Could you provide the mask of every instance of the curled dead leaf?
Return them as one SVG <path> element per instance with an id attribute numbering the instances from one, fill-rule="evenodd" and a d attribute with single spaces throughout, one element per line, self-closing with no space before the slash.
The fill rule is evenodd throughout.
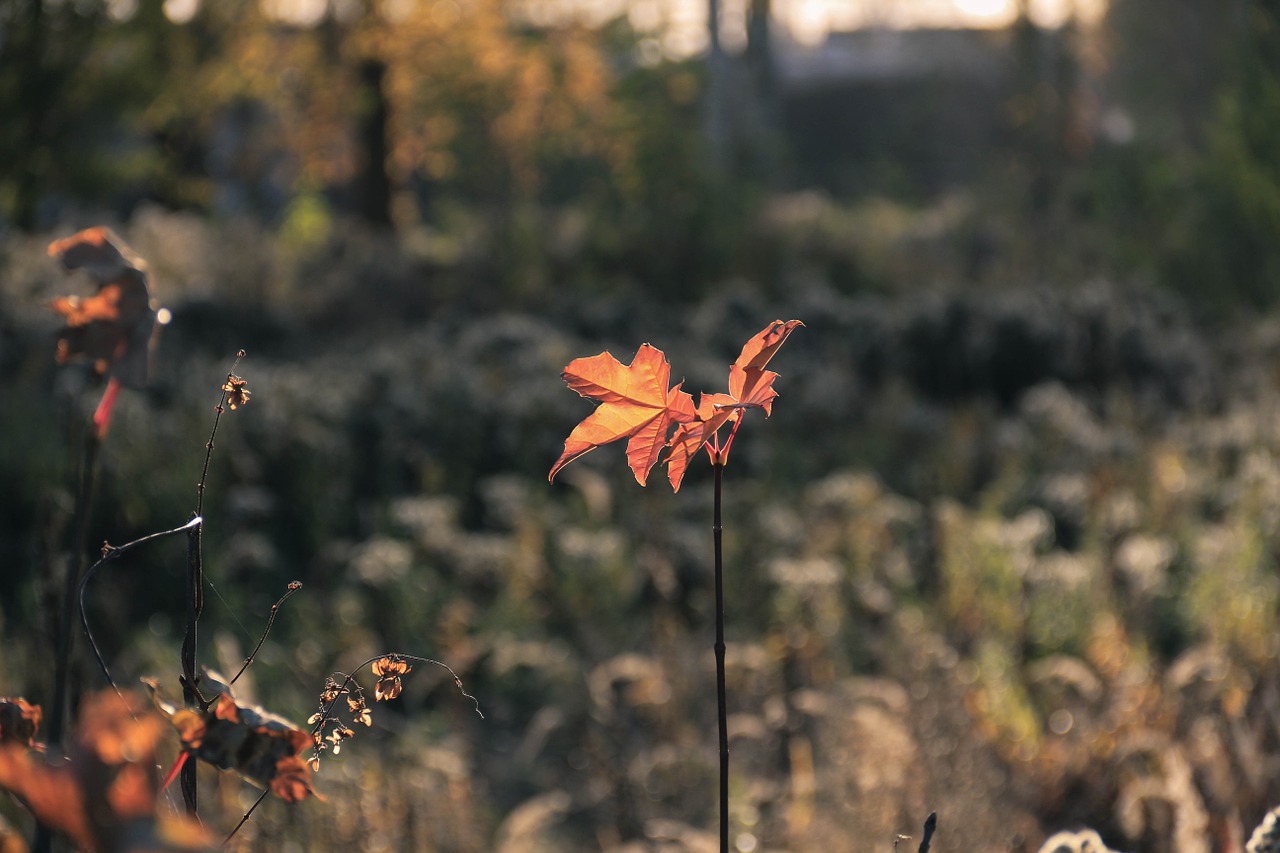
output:
<path id="1" fill-rule="evenodd" d="M 20 698 L 0 698 L 0 744 L 12 742 L 30 747 L 35 745 L 35 736 L 42 719 L 42 707 Z"/>
<path id="2" fill-rule="evenodd" d="M 237 703 L 229 689 L 215 674 L 202 677 L 203 689 L 215 684 L 221 691 L 206 711 L 174 708 L 163 703 L 158 703 L 178 732 L 183 747 L 197 757 L 221 769 L 235 772 L 247 780 L 285 798 L 281 791 L 286 791 L 292 803 L 313 794 L 309 779 L 309 767 L 297 756 L 301 751 L 314 746 L 313 736 L 284 718 L 252 705 Z M 290 775 L 287 783 L 276 784 L 277 776 L 284 771 Z"/>
<path id="3" fill-rule="evenodd" d="M 136 694 L 105 691 L 87 698 L 82 707 L 80 721 L 65 758 L 43 755 L 14 740 L 0 742 L 0 788 L 11 791 L 41 822 L 70 839 L 78 848 L 95 853 L 135 850 L 208 850 L 209 838 L 197 827 L 190 827 L 183 846 L 168 842 L 156 821 L 157 777 L 155 767 L 155 749 L 166 728 L 163 720 Z"/>
<path id="4" fill-rule="evenodd" d="M 67 270 L 84 270 L 97 282 L 97 291 L 91 296 L 65 296 L 54 300 L 50 307 L 64 318 L 65 326 L 58 332 L 56 356 L 58 363 L 83 358 L 91 360 L 97 373 L 108 376 L 129 387 L 143 387 L 148 381 L 157 314 L 149 292 L 145 263 L 106 227 L 94 227 L 49 244 L 48 251 Z"/>

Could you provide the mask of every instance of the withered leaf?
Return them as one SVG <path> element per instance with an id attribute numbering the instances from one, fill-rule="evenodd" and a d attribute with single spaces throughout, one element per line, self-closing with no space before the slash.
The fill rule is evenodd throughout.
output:
<path id="1" fill-rule="evenodd" d="M 0 744 L 12 742 L 29 747 L 35 745 L 35 735 L 43 718 L 41 706 L 31 703 L 20 697 L 11 699 L 7 698 L 0 698 Z"/>
<path id="2" fill-rule="evenodd" d="M 83 269 L 97 282 L 97 290 L 91 297 L 67 296 L 53 300 L 52 309 L 64 318 L 65 326 L 58 332 L 56 357 L 60 364 L 79 357 L 93 361 L 96 371 L 132 388 L 145 386 L 149 376 L 152 342 L 156 325 L 156 313 L 151 304 L 145 263 L 106 227 L 94 227 L 49 244 L 48 254 L 58 259 L 66 270 Z"/>
<path id="3" fill-rule="evenodd" d="M 313 747 L 313 736 L 284 718 L 252 705 L 237 703 L 227 686 L 215 676 L 202 677 L 202 688 L 217 684 L 222 690 L 206 712 L 190 709 L 175 709 L 165 704 L 159 705 L 179 734 L 183 747 L 197 757 L 221 769 L 233 771 L 249 781 L 283 796 L 281 790 L 289 795 L 291 803 L 315 793 L 309 783 L 309 769 L 301 759 L 294 761 L 302 750 Z M 278 786 L 275 779 L 283 771 L 291 775 L 289 781 Z"/>
<path id="4" fill-rule="evenodd" d="M 155 747 L 167 726 L 137 695 L 105 691 L 87 698 L 81 709 L 81 718 L 65 759 L 46 757 L 14 741 L 0 742 L 0 788 L 10 790 L 46 825 L 69 838 L 78 848 L 97 853 L 137 848 L 138 839 L 164 839 L 156 824 L 156 794 Z M 156 843 L 146 850 L 208 849 L 208 837 L 193 827 L 184 846 Z"/>

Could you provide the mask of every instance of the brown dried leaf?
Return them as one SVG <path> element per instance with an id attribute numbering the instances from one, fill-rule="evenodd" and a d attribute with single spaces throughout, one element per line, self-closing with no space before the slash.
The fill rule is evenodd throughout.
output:
<path id="1" fill-rule="evenodd" d="M 41 706 L 31 703 L 20 697 L 15 699 L 0 698 L 0 744 L 13 742 L 30 747 L 35 745 L 35 735 L 42 719 L 42 711 Z"/>
<path id="2" fill-rule="evenodd" d="M 301 801 L 312 795 L 317 795 L 311 785 L 312 767 L 297 755 L 279 759 L 270 783 L 270 790 L 285 803 L 293 804 Z"/>
<path id="3" fill-rule="evenodd" d="M 87 699 L 82 708 L 81 719 L 65 759 L 46 758 L 13 740 L 0 744 L 0 787 L 12 791 L 43 823 L 72 840 L 79 848 L 89 851 L 114 851 L 128 848 L 135 834 L 153 832 L 157 786 L 154 749 L 165 727 L 163 721 L 135 695 L 105 691 Z"/>
<path id="4" fill-rule="evenodd" d="M 249 781 L 278 793 L 275 780 L 282 767 L 295 775 L 297 771 L 294 762 L 286 761 L 315 744 L 312 735 L 283 718 L 255 706 L 238 704 L 227 687 L 214 676 L 202 679 L 202 685 L 215 684 L 223 690 L 205 713 L 186 709 L 170 711 L 170 722 L 178 730 L 183 746 L 197 757 L 221 769 L 234 771 Z M 302 790 L 294 780 L 283 787 L 290 792 Z M 312 792 L 309 783 L 303 778 L 303 786 L 308 793 Z M 305 762 L 298 763 L 306 773 Z"/>
<path id="5" fill-rule="evenodd" d="M 94 227 L 50 244 L 48 253 L 59 260 L 66 270 L 84 269 L 94 278 L 98 286 L 96 293 L 89 297 L 71 296 L 56 298 L 50 307 L 65 318 L 65 326 L 57 335 L 56 361 L 63 363 L 76 358 L 87 358 L 94 362 L 95 370 L 131 387 L 145 386 L 149 375 L 151 347 L 156 320 L 147 284 L 146 265 L 114 233 L 103 227 Z"/>

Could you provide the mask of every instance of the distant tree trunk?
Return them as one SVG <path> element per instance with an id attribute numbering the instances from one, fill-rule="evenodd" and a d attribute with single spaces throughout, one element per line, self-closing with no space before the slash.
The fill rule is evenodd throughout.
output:
<path id="1" fill-rule="evenodd" d="M 6 100 L 4 116 L 0 124 L 0 189 L 11 198 L 6 213 L 18 227 L 27 230 L 39 227 L 40 200 L 66 176 L 56 165 L 67 158 L 84 156 L 83 141 L 70 139 L 69 126 L 75 117 L 62 94 L 72 84 L 101 29 L 105 11 L 102 2 L 52 3 L 42 0 L 0 0 L 0 69 L 0 100 Z"/>
<path id="2" fill-rule="evenodd" d="M 372 224 L 387 227 L 392 226 L 391 205 L 391 182 L 387 170 L 388 148 L 387 129 L 389 107 L 383 86 L 386 70 L 385 63 L 377 59 L 365 59 L 359 69 L 362 93 L 363 109 L 360 115 L 359 137 L 364 158 L 357 177 L 356 202 L 359 215 Z"/>
<path id="3" fill-rule="evenodd" d="M 780 136 L 778 132 L 778 107 L 772 48 L 772 0 L 749 0 L 747 26 L 746 69 L 750 87 L 750 96 L 747 100 L 744 132 L 748 135 L 744 147 L 753 171 L 757 176 L 767 179 L 775 172 Z"/>
<path id="4" fill-rule="evenodd" d="M 747 40 L 746 57 L 758 101 L 764 104 L 771 104 L 774 94 L 774 78 L 772 62 L 772 0 L 750 0 L 748 11 Z"/>
<path id="5" fill-rule="evenodd" d="M 709 37 L 707 67 L 708 76 L 706 102 L 706 132 L 713 168 L 721 172 L 727 171 L 730 138 L 729 125 L 729 107 L 728 64 L 719 35 L 720 13 L 720 0 L 708 0 L 707 24 Z"/>
<path id="6" fill-rule="evenodd" d="M 14 171 L 14 199 L 12 213 L 15 223 L 20 229 L 31 230 L 35 228 L 40 187 L 44 164 L 40 155 L 45 150 L 44 141 L 51 102 L 47 92 L 51 85 L 46 56 L 47 25 L 44 0 L 33 0 L 28 8 L 27 28 L 17 28 L 18 39 L 13 47 L 19 66 L 26 69 L 19 82 L 19 101 L 14 119 L 18 126 L 18 139 L 13 152 L 15 159 L 10 166 Z"/>

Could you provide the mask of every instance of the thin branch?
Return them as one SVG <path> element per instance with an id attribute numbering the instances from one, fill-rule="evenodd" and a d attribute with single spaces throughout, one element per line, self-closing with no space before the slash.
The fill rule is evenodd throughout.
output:
<path id="1" fill-rule="evenodd" d="M 232 686 L 252 663 L 267 638 L 277 616 L 279 609 L 288 598 L 302 587 L 301 582 L 295 580 L 290 583 L 286 592 L 271 607 L 267 623 L 263 632 L 252 652 L 245 660 L 241 667 L 228 683 Z"/>
<path id="2" fill-rule="evenodd" d="M 54 694 L 52 706 L 49 710 L 48 743 L 60 747 L 63 739 L 69 700 L 69 684 L 74 637 L 72 629 L 73 597 L 86 562 L 86 544 L 96 479 L 97 459 L 103 436 L 95 420 L 94 428 L 86 430 L 72 519 L 73 538 L 70 551 L 66 560 L 60 618 L 55 627 L 57 633 L 54 667 Z M 52 848 L 52 834 L 45 824 L 38 821 L 32 847 L 34 853 L 48 853 Z"/>
<path id="3" fill-rule="evenodd" d="M 196 670 L 198 624 L 203 608 L 203 575 L 201 545 L 202 525 L 189 529 L 186 586 L 186 613 L 185 632 L 180 654 L 181 676 L 185 702 L 188 707 L 204 706 L 198 687 L 199 676 Z M 245 356 L 245 350 L 239 350 L 221 390 L 219 401 L 215 408 L 215 418 L 206 447 L 206 454 L 197 488 L 196 517 L 203 517 L 203 501 L 217 430 L 228 399 L 236 367 Z M 196 763 L 188 763 L 182 770 L 180 781 L 187 812 L 194 815 L 198 812 Z"/>
<path id="4" fill-rule="evenodd" d="M 224 412 L 227 401 L 228 391 L 226 386 L 230 384 L 240 361 L 246 356 L 246 351 L 242 349 L 237 352 L 237 356 L 228 372 L 220 397 L 219 403 L 215 407 L 215 417 L 210 436 L 206 445 L 206 454 L 200 479 L 197 486 L 197 500 L 196 515 L 203 515 L 203 498 L 216 436 L 221 416 Z"/>
<path id="5" fill-rule="evenodd" d="M 237 833 L 250 819 L 254 812 L 270 792 L 270 789 L 265 789 L 259 796 L 225 838 L 222 843 L 224 845 L 228 844 Z"/>
<path id="6" fill-rule="evenodd" d="M 109 685 L 119 693 L 118 688 L 111 676 L 102 654 L 92 634 L 87 616 L 85 593 L 88 582 L 102 565 L 126 553 L 134 548 L 152 541 L 187 531 L 194 527 L 199 527 L 203 520 L 198 516 L 181 526 L 173 529 L 150 534 L 120 546 L 103 545 L 101 558 L 88 569 L 79 583 L 76 597 L 79 605 L 79 615 L 83 630 L 101 671 Z"/>

